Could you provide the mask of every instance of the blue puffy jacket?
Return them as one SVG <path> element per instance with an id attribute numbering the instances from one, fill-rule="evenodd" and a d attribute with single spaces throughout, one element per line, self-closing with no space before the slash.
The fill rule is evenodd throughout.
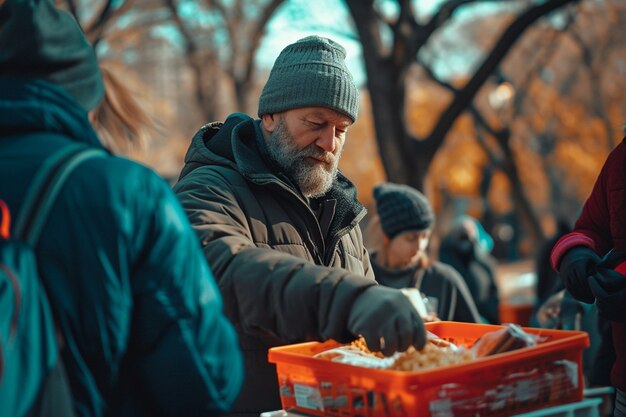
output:
<path id="1" fill-rule="evenodd" d="M 175 197 L 165 182 L 149 169 L 129 160 L 111 155 L 86 161 L 72 173 L 53 207 L 36 251 L 39 267 L 57 322 L 66 340 L 62 356 L 69 377 L 77 415 L 85 417 L 116 416 L 202 416 L 215 414 L 230 407 L 239 392 L 243 379 L 242 359 L 235 332 L 223 314 L 221 297 L 202 254 L 198 241 Z M 13 213 L 19 212 L 24 194 L 38 167 L 56 150 L 73 142 L 80 142 L 92 147 L 101 147 L 84 111 L 67 93 L 46 81 L 0 77 L 0 198 L 4 199 Z"/>

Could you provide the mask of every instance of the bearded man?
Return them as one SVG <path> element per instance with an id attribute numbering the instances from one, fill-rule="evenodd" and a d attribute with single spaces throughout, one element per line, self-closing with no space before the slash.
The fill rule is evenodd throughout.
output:
<path id="1" fill-rule="evenodd" d="M 337 170 L 348 129 L 358 117 L 359 93 L 345 64 L 345 48 L 330 39 L 310 36 L 286 47 L 277 58 L 259 100 L 259 121 L 243 114 L 233 114 L 223 123 L 211 123 L 201 128 L 192 141 L 179 181 L 174 187 L 197 233 L 221 289 L 227 314 L 238 330 L 245 360 L 246 377 L 243 390 L 231 416 L 250 416 L 280 408 L 276 370 L 267 360 L 267 349 L 282 344 L 327 339 L 348 342 L 362 334 L 371 349 L 389 355 L 413 345 L 420 349 L 426 341 L 423 323 L 409 301 L 399 290 L 377 286 L 358 224 L 366 211 L 357 200 L 354 185 Z"/>

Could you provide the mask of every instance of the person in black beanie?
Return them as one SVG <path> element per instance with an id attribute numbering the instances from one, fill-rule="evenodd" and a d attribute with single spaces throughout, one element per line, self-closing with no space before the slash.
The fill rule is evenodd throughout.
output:
<path id="1" fill-rule="evenodd" d="M 2 267 L 0 273 L 0 417 L 49 416 L 57 417 L 192 416 L 214 415 L 229 409 L 238 395 L 243 381 L 243 360 L 235 330 L 224 314 L 222 297 L 182 208 L 166 182 L 149 168 L 107 152 L 90 123 L 88 114 L 103 100 L 103 78 L 94 52 L 74 17 L 54 5 L 52 0 L 0 0 L 0 198 L 2 202 L 2 226 L 7 225 L 6 207 L 14 219 L 22 217 L 33 197 L 33 185 L 51 179 L 41 167 L 58 167 L 58 160 L 76 163 L 54 199 L 40 198 L 50 206 L 47 218 L 34 217 L 42 232 L 31 248 L 36 260 L 39 279 L 35 294 L 48 294 L 38 300 L 20 298 L 16 290 L 16 306 L 7 295 L 17 287 Z M 4 260 L 6 235 L 26 247 L 18 220 L 0 234 Z M 23 314 L 35 305 L 42 305 L 41 314 Z M 69 381 L 69 389 L 57 389 Z M 58 347 L 57 336 L 62 336 L 63 343 Z"/>
<path id="2" fill-rule="evenodd" d="M 415 288 L 424 295 L 430 308 L 428 320 L 435 319 L 469 322 L 479 322 L 480 318 L 476 306 L 466 285 L 462 278 L 452 267 L 430 259 L 427 250 L 435 219 L 432 208 L 427 198 L 417 190 L 409 186 L 391 183 L 384 183 L 376 186 L 373 192 L 379 222 L 383 232 L 378 251 L 372 253 L 370 257 L 376 280 L 382 285 L 398 289 L 407 288 Z"/>

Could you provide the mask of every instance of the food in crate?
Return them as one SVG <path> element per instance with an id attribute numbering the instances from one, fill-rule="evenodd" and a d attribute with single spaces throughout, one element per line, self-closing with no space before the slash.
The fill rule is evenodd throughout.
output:
<path id="1" fill-rule="evenodd" d="M 412 371 L 460 363 L 471 360 L 473 356 L 470 351 L 439 338 L 430 332 L 425 347 L 420 351 L 411 346 L 406 352 L 397 352 L 388 358 L 379 353 L 369 351 L 363 338 L 358 339 L 350 345 L 342 346 L 319 353 L 315 357 L 342 363 L 371 368 Z"/>
<path id="2" fill-rule="evenodd" d="M 456 345 L 429 332 L 425 346 L 420 350 L 410 347 L 404 352 L 397 352 L 388 358 L 379 353 L 370 351 L 362 337 L 358 339 L 349 345 L 338 347 L 318 353 L 315 357 L 362 367 L 403 371 L 415 371 L 463 363 L 479 357 L 501 353 L 535 345 L 535 339 L 516 325 L 510 324 L 499 330 L 484 334 L 471 348 Z"/>
<path id="3" fill-rule="evenodd" d="M 472 347 L 475 357 L 489 356 L 494 354 L 507 352 L 526 347 L 531 347 L 536 345 L 536 337 L 525 332 L 522 328 L 515 324 L 509 323 L 499 330 L 486 333 L 479 338 Z"/>

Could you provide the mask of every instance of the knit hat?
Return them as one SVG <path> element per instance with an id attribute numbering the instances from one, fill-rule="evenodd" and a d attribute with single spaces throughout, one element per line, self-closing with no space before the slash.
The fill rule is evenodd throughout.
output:
<path id="1" fill-rule="evenodd" d="M 428 199 L 419 191 L 409 186 L 391 183 L 384 183 L 375 186 L 373 193 L 376 203 L 376 207 L 384 233 L 390 238 L 393 238 L 399 234 L 406 231 L 419 231 L 429 229 L 434 223 L 435 217 Z"/>
<path id="2" fill-rule="evenodd" d="M 344 48 L 333 40 L 316 36 L 309 36 L 285 47 L 276 60 L 259 99 L 259 105 L 258 112 L 259 116 L 304 107 L 317 106 L 330 108 L 346 115 L 354 122 L 357 118 L 359 105 L 359 94 L 352 76 L 345 63 L 346 53 Z"/>
<path id="3" fill-rule="evenodd" d="M 76 20 L 68 13 L 55 7 L 51 0 L 6 0 L 0 3 L 0 75 L 9 75 L 41 78 L 59 86 L 71 94 L 85 110 L 89 111 L 99 103 L 103 96 L 104 90 L 102 78 L 93 48 L 88 42 Z"/>

